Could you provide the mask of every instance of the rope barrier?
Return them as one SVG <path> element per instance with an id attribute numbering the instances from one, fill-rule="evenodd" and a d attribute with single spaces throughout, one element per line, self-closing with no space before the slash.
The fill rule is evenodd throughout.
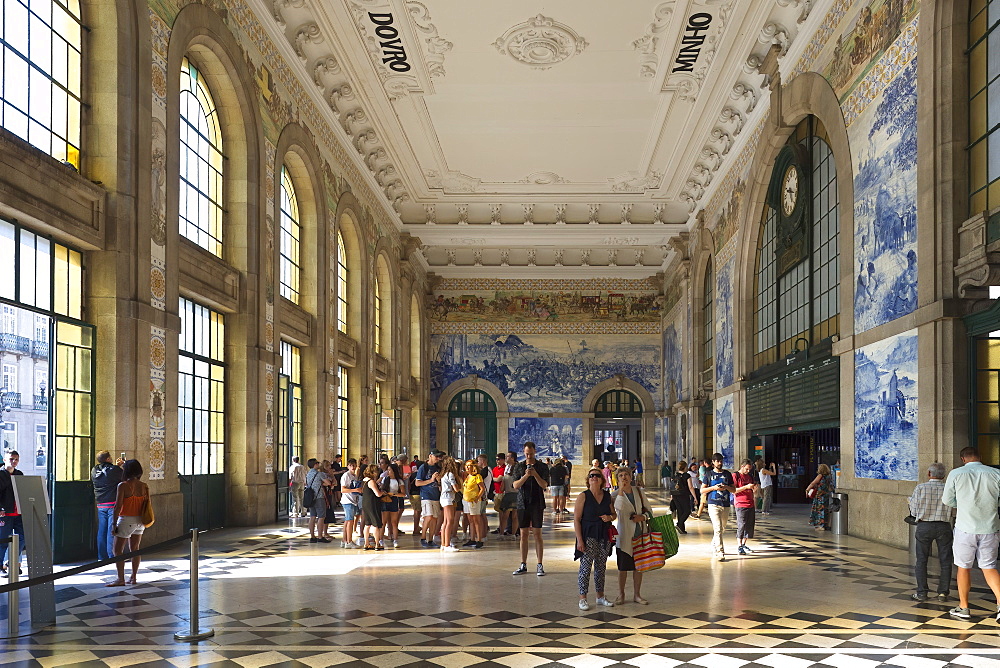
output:
<path id="1" fill-rule="evenodd" d="M 70 576 L 75 575 L 133 558 L 137 556 L 143 556 L 186 541 L 191 540 L 191 533 L 182 535 L 138 550 L 134 552 L 127 552 L 111 558 L 82 565 L 46 575 L 0 586 L 0 594 L 54 581 Z M 10 538 L 0 541 L 0 543 L 9 542 Z"/>

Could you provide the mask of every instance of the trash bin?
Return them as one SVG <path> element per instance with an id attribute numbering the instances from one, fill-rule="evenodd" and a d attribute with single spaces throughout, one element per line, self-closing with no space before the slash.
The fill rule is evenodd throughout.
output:
<path id="1" fill-rule="evenodd" d="M 848 528 L 848 494 L 844 493 L 836 492 L 832 494 L 831 505 L 832 517 L 831 524 L 832 533 L 838 535 L 846 535 L 849 533 Z"/>

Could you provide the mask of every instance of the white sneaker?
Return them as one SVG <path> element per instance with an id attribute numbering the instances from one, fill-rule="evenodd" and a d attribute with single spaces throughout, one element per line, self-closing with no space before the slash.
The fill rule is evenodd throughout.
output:
<path id="1" fill-rule="evenodd" d="M 358 547 L 362 547 L 364 545 L 362 537 L 358 537 L 355 541 L 355 545 Z"/>
<path id="2" fill-rule="evenodd" d="M 393 545 L 393 548 L 397 548 L 399 547 L 398 540 L 394 540 L 392 541 Z"/>
<path id="3" fill-rule="evenodd" d="M 449 545 L 441 548 L 443 552 L 460 552 L 459 548 L 454 547 L 454 546 Z"/>
<path id="4" fill-rule="evenodd" d="M 348 542 L 343 546 L 347 549 L 359 549 L 360 546 L 352 542 Z"/>
<path id="5" fill-rule="evenodd" d="M 384 547 L 384 540 L 379 540 L 378 545 L 380 547 Z"/>
<path id="6" fill-rule="evenodd" d="M 596 601 L 597 606 L 614 607 L 614 602 L 610 601 L 604 597 L 599 597 Z"/>
<path id="7" fill-rule="evenodd" d="M 579 602 L 579 609 L 583 611 L 587 611 L 590 610 L 590 606 L 587 600 L 585 599 L 580 599 Z"/>

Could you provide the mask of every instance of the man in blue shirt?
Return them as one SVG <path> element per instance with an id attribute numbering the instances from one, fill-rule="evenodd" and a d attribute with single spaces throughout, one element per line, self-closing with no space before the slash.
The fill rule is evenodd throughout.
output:
<path id="1" fill-rule="evenodd" d="M 427 462 L 421 465 L 418 470 L 415 483 L 420 492 L 422 532 L 421 546 L 427 548 L 437 547 L 433 540 L 437 532 L 442 514 L 440 499 L 441 492 L 439 460 L 444 454 L 439 451 L 432 451 L 428 457 Z"/>
<path id="2" fill-rule="evenodd" d="M 723 534 L 726 528 L 730 512 L 730 495 L 736 492 L 732 473 L 723 468 L 724 459 L 722 454 L 716 452 L 712 457 L 712 470 L 707 473 L 707 486 L 702 489 L 703 495 L 707 494 L 707 507 L 714 531 L 712 545 L 717 561 L 725 561 L 725 553 L 723 543 Z"/>

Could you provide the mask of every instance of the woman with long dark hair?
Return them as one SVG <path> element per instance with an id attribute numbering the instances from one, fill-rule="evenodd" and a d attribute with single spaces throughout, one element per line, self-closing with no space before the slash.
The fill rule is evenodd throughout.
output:
<path id="1" fill-rule="evenodd" d="M 401 470 L 398 464 L 391 462 L 385 472 L 385 477 L 381 490 L 391 498 L 382 504 L 382 517 L 387 539 L 391 539 L 394 548 L 398 548 L 398 528 L 399 514 L 406 492 Z"/>
<path id="2" fill-rule="evenodd" d="M 114 550 L 115 557 L 124 554 L 128 544 L 128 552 L 138 551 L 145 528 L 142 517 L 146 506 L 150 502 L 148 486 L 140 480 L 143 470 L 138 460 L 132 459 L 123 462 L 123 481 L 118 484 L 116 500 L 113 515 L 114 537 L 115 535 Z M 116 563 L 118 579 L 106 586 L 122 586 L 126 585 L 124 559 Z M 132 558 L 132 574 L 128 584 L 136 584 L 136 577 L 141 558 L 136 556 Z"/>
<path id="3" fill-rule="evenodd" d="M 383 537 L 383 526 L 382 499 L 383 493 L 379 485 L 381 471 L 377 464 L 369 464 L 364 472 L 362 510 L 365 519 L 364 536 L 364 550 L 384 550 L 384 547 L 379 544 Z M 374 532 L 374 539 L 370 541 L 372 529 Z"/>
<path id="4" fill-rule="evenodd" d="M 671 508 L 674 512 L 677 529 L 680 534 L 686 534 L 685 524 L 692 511 L 694 501 L 697 496 L 695 491 L 693 479 L 689 475 L 686 463 L 682 459 L 677 465 L 673 488 L 671 492 Z"/>

